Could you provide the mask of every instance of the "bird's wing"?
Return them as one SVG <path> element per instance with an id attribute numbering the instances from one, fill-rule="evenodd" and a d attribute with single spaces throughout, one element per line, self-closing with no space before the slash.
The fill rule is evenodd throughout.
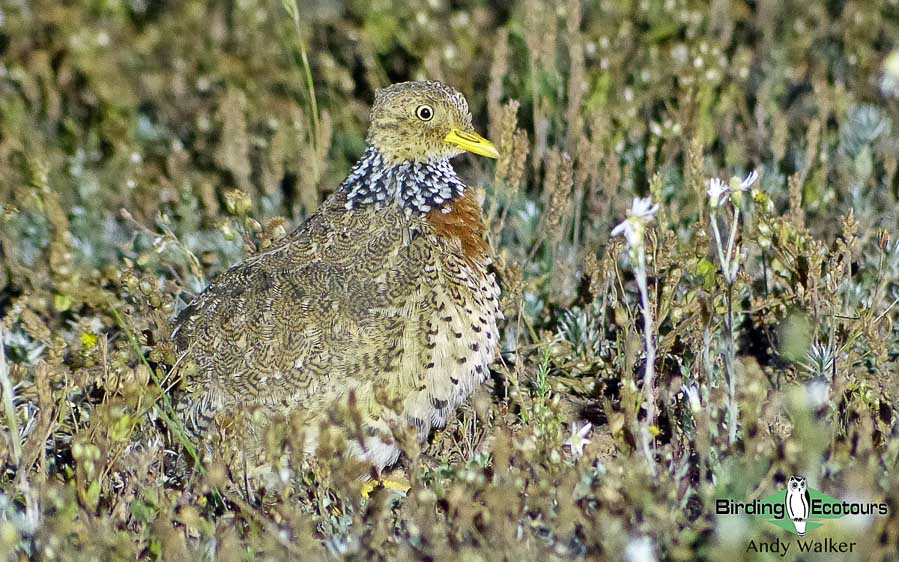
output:
<path id="1" fill-rule="evenodd" d="M 331 210 L 313 218 L 287 242 L 273 250 L 258 255 L 226 271 L 178 316 L 174 337 L 176 344 L 198 367 L 190 377 L 187 385 L 205 398 L 193 402 L 214 409 L 241 403 L 287 408 L 325 409 L 322 405 L 353 389 L 371 401 L 379 382 L 408 367 L 409 361 L 425 347 L 420 323 L 429 306 L 422 288 L 434 274 L 433 255 L 424 240 L 407 231 L 395 215 L 362 216 L 362 212 L 342 213 Z"/>

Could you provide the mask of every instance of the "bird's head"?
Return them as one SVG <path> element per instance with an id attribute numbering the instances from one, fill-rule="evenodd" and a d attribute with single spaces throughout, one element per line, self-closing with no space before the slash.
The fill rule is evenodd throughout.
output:
<path id="1" fill-rule="evenodd" d="M 379 151 L 384 159 L 392 165 L 407 161 L 426 162 L 448 159 L 465 151 L 495 159 L 500 155 L 494 144 L 474 131 L 467 101 L 461 93 L 437 81 L 401 82 L 377 91 L 370 118 L 370 126 L 367 138 L 368 143 Z"/>

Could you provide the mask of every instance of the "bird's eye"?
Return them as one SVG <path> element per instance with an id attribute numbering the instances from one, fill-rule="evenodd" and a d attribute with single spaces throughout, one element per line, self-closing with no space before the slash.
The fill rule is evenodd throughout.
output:
<path id="1" fill-rule="evenodd" d="M 431 106 L 427 105 L 420 105 L 416 110 L 416 116 L 423 121 L 430 121 L 433 117 L 433 110 Z"/>

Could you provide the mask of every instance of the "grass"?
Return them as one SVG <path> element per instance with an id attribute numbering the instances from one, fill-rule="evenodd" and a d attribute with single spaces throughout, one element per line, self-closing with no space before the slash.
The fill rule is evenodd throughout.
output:
<path id="1" fill-rule="evenodd" d="M 517 2 L 343 3 L 255 0 L 221 3 L 191 2 L 31 2 L 0 6 L 0 379 L 4 409 L 0 447 L 0 560 L 505 559 L 766 559 L 748 544 L 793 537 L 760 519 L 715 515 L 716 499 L 752 500 L 780 491 L 792 474 L 806 475 L 812 487 L 836 498 L 888 503 L 887 517 L 834 519 L 808 537 L 856 541 L 856 559 L 889 559 L 898 549 L 899 246 L 897 242 L 899 89 L 899 8 L 892 2 Z M 172 318 L 206 283 L 238 260 L 263 250 L 297 226 L 334 190 L 364 147 L 366 113 L 376 87 L 420 77 L 444 80 L 468 95 L 479 131 L 489 132 L 504 154 L 496 164 L 462 158 L 455 165 L 470 184 L 482 187 L 503 294 L 502 352 L 488 385 L 478 391 L 442 431 L 420 446 L 398 431 L 406 452 L 397 476 L 413 483 L 406 496 L 384 489 L 363 501 L 354 473 L 333 455 L 340 443 L 326 443 L 314 458 L 297 453 L 293 433 L 277 427 L 265 436 L 279 469 L 267 481 L 230 474 L 223 453 L 192 445 L 171 407 L 175 351 L 170 339 Z M 639 245 L 611 234 L 639 196 L 659 205 L 653 220 L 642 223 Z M 183 482 L 171 481 L 166 471 L 192 451 L 202 462 Z M 714 177 L 732 190 L 714 202 L 707 191 Z M 760 179 L 744 191 L 735 186 L 754 169 Z M 593 424 L 581 453 L 576 431 Z"/>

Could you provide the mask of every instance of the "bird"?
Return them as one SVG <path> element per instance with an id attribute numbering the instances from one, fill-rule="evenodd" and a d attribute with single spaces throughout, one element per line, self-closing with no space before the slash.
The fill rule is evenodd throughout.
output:
<path id="1" fill-rule="evenodd" d="M 807 486 L 807 481 L 805 477 L 801 476 L 791 476 L 789 480 L 785 498 L 785 502 L 788 514 L 793 522 L 794 527 L 798 536 L 805 537 L 807 523 L 810 512 L 810 495 Z"/>
<path id="2" fill-rule="evenodd" d="M 252 450 L 272 420 L 292 416 L 302 427 L 304 454 L 315 455 L 323 431 L 333 427 L 335 410 L 353 408 L 362 437 L 347 439 L 343 453 L 374 468 L 376 474 L 397 462 L 402 450 L 392 434 L 396 428 L 410 428 L 421 442 L 432 429 L 444 427 L 448 417 L 488 376 L 499 347 L 500 289 L 492 267 L 494 256 L 477 192 L 458 176 L 449 160 L 466 152 L 494 159 L 500 155 L 496 146 L 475 131 L 468 102 L 460 92 L 438 81 L 401 82 L 375 91 L 364 152 L 334 193 L 297 229 L 272 246 L 223 272 L 175 317 L 172 338 L 186 373 L 175 408 L 189 434 L 199 437 L 230 435 L 244 452 Z M 236 414 L 245 413 L 243 425 L 230 422 Z"/>

